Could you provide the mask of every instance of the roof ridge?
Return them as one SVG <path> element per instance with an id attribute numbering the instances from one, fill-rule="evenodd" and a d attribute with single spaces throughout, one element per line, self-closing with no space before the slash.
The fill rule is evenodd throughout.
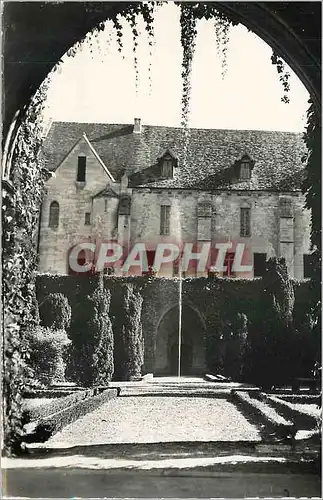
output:
<path id="1" fill-rule="evenodd" d="M 261 133 L 266 133 L 270 134 L 274 133 L 296 135 L 298 136 L 303 135 L 304 132 L 277 130 L 252 129 L 230 128 L 220 128 L 188 127 L 188 130 L 195 131 L 203 131 L 207 132 L 214 131 L 242 133 L 250 132 Z M 126 127 L 130 127 L 134 125 L 133 123 L 120 123 L 98 122 L 90 122 L 68 121 L 57 121 L 53 120 L 51 124 L 51 129 L 55 124 L 78 125 L 83 126 L 81 125 L 98 126 L 111 126 Z M 162 125 L 148 124 L 142 123 L 142 127 L 156 128 L 163 129 L 176 130 L 180 130 L 184 131 L 184 128 L 180 126 Z"/>

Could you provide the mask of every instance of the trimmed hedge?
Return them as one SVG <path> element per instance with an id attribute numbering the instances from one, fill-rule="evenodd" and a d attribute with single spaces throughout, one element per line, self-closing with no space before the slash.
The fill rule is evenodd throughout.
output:
<path id="1" fill-rule="evenodd" d="M 62 396 L 55 399 L 51 402 L 47 404 L 40 405 L 36 407 L 30 409 L 26 409 L 24 413 L 24 417 L 26 422 L 32 422 L 40 419 L 45 418 L 69 406 L 85 399 L 94 395 L 94 389 L 89 389 L 87 390 L 79 391 L 72 394 Z M 46 398 L 45 394 L 43 397 Z"/>
<path id="2" fill-rule="evenodd" d="M 57 402 L 56 404 L 50 405 L 55 412 L 44 417 L 40 417 L 40 420 L 33 423 L 27 424 L 28 432 L 22 437 L 22 441 L 26 443 L 45 442 L 53 435 L 69 424 L 80 418 L 88 413 L 93 411 L 109 400 L 118 396 L 118 389 L 107 389 L 98 394 L 87 396 L 80 400 L 70 403 L 74 399 L 70 396 L 65 397 L 63 402 Z"/>
<path id="3" fill-rule="evenodd" d="M 71 317 L 71 308 L 68 301 L 67 297 L 61 293 L 50 293 L 39 306 L 39 311 L 41 322 L 43 326 L 58 330 L 68 330 L 70 325 Z"/>
<path id="4" fill-rule="evenodd" d="M 303 409 L 300 408 L 296 409 L 292 403 L 283 400 L 277 397 L 273 396 L 268 396 L 266 400 L 269 405 L 283 415 L 287 419 L 291 421 L 296 425 L 297 429 L 308 430 L 312 430 L 317 428 L 319 419 L 312 415 L 307 412 L 305 408 Z"/>
<path id="5" fill-rule="evenodd" d="M 139 291 L 135 289 L 132 284 L 126 283 L 122 288 L 122 306 L 119 315 L 115 317 L 114 326 L 114 331 L 116 348 L 115 351 L 116 375 L 117 380 L 138 380 L 141 376 L 141 371 L 144 361 L 144 341 L 142 333 L 141 316 L 143 299 Z"/>
<path id="6" fill-rule="evenodd" d="M 264 322 L 268 309 L 268 297 L 265 296 L 263 279 L 259 278 L 253 280 L 222 278 L 187 278 L 182 280 L 183 303 L 196 309 L 205 325 L 205 337 L 207 370 L 211 373 L 219 372 L 252 383 L 267 383 L 264 379 L 264 357 L 268 356 L 267 336 L 264 330 Z M 125 286 L 131 285 L 134 293 L 139 293 L 143 299 L 141 314 L 142 331 L 144 340 L 144 373 L 153 372 L 157 330 L 160 321 L 164 314 L 178 303 L 179 280 L 155 277 L 127 277 L 103 276 L 104 289 L 112 294 L 109 315 L 112 321 L 115 344 L 115 380 L 122 378 L 122 357 L 118 352 L 123 322 L 125 318 L 124 295 Z M 95 291 L 97 277 L 40 275 L 37 278 L 37 295 L 41 303 L 49 293 L 63 293 L 67 297 L 72 309 L 71 325 L 68 333 L 73 343 L 73 355 L 67 370 L 67 377 L 77 382 L 84 380 L 91 369 L 88 358 L 83 351 L 83 346 L 89 342 L 89 329 L 87 325 L 92 321 L 93 309 L 88 299 Z M 291 280 L 295 295 L 293 325 L 281 346 L 282 352 L 292 353 L 291 377 L 307 376 L 311 369 L 316 355 L 316 340 L 307 326 L 309 309 L 307 302 L 309 281 Z M 244 314 L 248 322 L 247 331 L 242 335 L 234 325 L 239 314 Z M 229 341 L 224 334 L 228 324 L 233 326 L 233 338 Z M 278 355 L 273 347 L 273 359 Z M 267 384 L 272 385 L 277 381 L 269 380 Z M 275 374 L 270 361 L 270 372 Z M 278 341 L 283 337 L 277 332 Z"/>
<path id="7" fill-rule="evenodd" d="M 89 307 L 92 308 L 92 315 L 88 324 L 88 341 L 83 347 L 83 351 L 88 359 L 89 363 L 89 368 L 88 378 L 83 377 L 82 382 L 86 385 L 97 385 L 108 384 L 112 377 L 114 370 L 113 354 L 114 346 L 114 342 L 112 328 L 112 324 L 109 316 L 109 312 L 111 295 L 110 291 L 104 289 L 103 280 L 103 276 L 100 275 L 94 291 L 89 297 Z"/>
<path id="8" fill-rule="evenodd" d="M 296 425 L 291 421 L 287 420 L 282 416 L 273 408 L 264 402 L 266 399 L 265 395 L 253 393 L 252 396 L 247 392 L 231 391 L 232 401 L 247 415 L 249 420 L 253 420 L 253 423 L 260 428 L 262 436 L 268 439 L 283 439 L 294 438 L 296 433 Z"/>
<path id="9" fill-rule="evenodd" d="M 49 385 L 54 382 L 62 382 L 65 378 L 65 363 L 63 359 L 64 352 L 66 348 L 71 342 L 67 336 L 65 330 L 55 330 L 51 328 L 42 327 L 38 326 L 26 332 L 26 337 L 28 341 L 30 350 L 28 361 L 28 365 L 32 371 L 34 380 L 44 385 Z"/>

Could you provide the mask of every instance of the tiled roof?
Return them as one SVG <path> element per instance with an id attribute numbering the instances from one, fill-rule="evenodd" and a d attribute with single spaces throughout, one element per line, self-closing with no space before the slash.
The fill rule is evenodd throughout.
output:
<path id="1" fill-rule="evenodd" d="M 59 122 L 53 122 L 45 143 L 44 150 L 48 168 L 54 171 L 84 132 L 100 157 L 115 178 L 119 180 L 125 170 L 130 176 L 130 185 L 173 188 L 203 189 L 207 190 L 224 188 L 237 190 L 284 190 L 288 191 L 299 189 L 304 173 L 304 166 L 300 160 L 306 151 L 301 134 L 284 132 L 199 129 L 190 129 L 188 136 L 186 154 L 184 149 L 185 139 L 183 129 L 179 128 L 143 125 L 141 133 L 133 134 L 133 125 L 120 125 Z M 174 179 L 154 180 L 146 176 L 144 172 L 156 172 L 157 159 L 169 148 L 178 160 L 178 166 L 174 168 Z M 239 159 L 246 153 L 255 161 L 251 179 L 239 182 L 230 182 L 233 163 Z"/>

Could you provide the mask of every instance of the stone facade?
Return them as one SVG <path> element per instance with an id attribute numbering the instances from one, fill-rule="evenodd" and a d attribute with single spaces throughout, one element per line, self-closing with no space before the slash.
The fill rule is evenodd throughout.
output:
<path id="1" fill-rule="evenodd" d="M 289 182 L 290 167 L 285 171 L 287 143 L 292 138 L 283 135 L 266 135 L 259 139 L 259 146 L 253 150 L 254 136 L 237 130 L 238 144 L 242 143 L 241 150 L 234 153 L 228 148 L 228 160 L 222 171 L 223 157 L 209 182 L 206 174 L 217 162 L 215 152 L 224 150 L 218 144 L 203 146 L 202 141 L 207 139 L 207 131 L 200 132 L 201 142 L 197 131 L 193 132 L 194 146 L 190 155 L 190 166 L 180 157 L 178 130 L 168 129 L 167 133 L 143 126 L 137 121 L 135 126 L 116 126 L 103 138 L 108 141 L 105 150 L 96 129 L 96 138 L 88 138 L 89 124 L 85 124 L 88 130 L 72 138 L 58 137 L 54 127 L 48 138 L 49 147 L 45 151 L 50 169 L 55 172 L 47 184 L 47 191 L 42 210 L 39 239 L 39 273 L 69 274 L 68 255 L 72 246 L 82 241 L 117 241 L 130 250 L 135 243 L 145 243 L 147 248 L 153 251 L 157 242 L 174 240 L 189 243 L 210 242 L 213 248 L 216 242 L 233 242 L 232 252 L 237 242 L 245 243 L 248 252 L 249 264 L 253 264 L 254 254 L 262 254 L 262 259 L 274 256 L 285 256 L 291 277 L 304 278 L 303 255 L 310 252 L 310 212 L 304 208 L 304 198 L 300 191 L 299 186 Z M 270 140 L 270 148 L 283 148 L 274 168 L 268 166 L 264 144 Z M 161 235 L 161 206 L 169 206 L 169 234 Z M 250 156 L 250 172 L 246 179 L 239 177 L 244 159 L 243 152 Z M 85 157 L 86 168 L 85 181 L 77 181 L 79 157 Z M 242 209 L 248 210 L 249 233 L 241 237 Z M 53 224 L 50 215 L 52 202 L 58 203 L 59 209 L 57 224 Z M 209 169 L 201 173 L 200 181 L 197 176 L 201 163 L 208 163 L 200 157 L 202 151 L 204 155 L 208 154 Z M 161 274 L 174 275 L 178 271 L 172 266 L 161 270 Z M 295 163 L 295 177 L 299 176 L 302 167 Z M 241 276 L 252 278 L 258 272 L 252 271 Z M 194 182 L 188 183 L 190 167 Z M 286 158 L 292 165 L 296 158 Z M 122 274 L 117 265 L 114 273 Z M 236 136 L 230 132 L 230 142 Z M 283 144 L 271 144 L 279 139 Z M 69 138 L 69 145 L 61 143 Z M 216 131 L 210 131 L 211 140 Z M 269 151 L 271 162 L 274 153 Z M 290 152 L 296 148 L 291 143 Z M 267 178 L 263 173 L 268 168 Z M 159 132 L 161 137 L 159 146 L 158 141 Z M 194 150 L 197 160 L 194 164 Z M 163 170 L 167 160 L 167 170 Z M 282 167 L 276 164 L 282 162 Z"/>

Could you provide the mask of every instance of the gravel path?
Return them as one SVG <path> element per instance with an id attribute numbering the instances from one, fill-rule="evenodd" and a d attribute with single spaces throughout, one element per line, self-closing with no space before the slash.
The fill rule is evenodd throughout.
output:
<path id="1" fill-rule="evenodd" d="M 117 398 L 103 405 L 95 411 L 88 414 L 66 427 L 45 443 L 49 447 L 95 444 L 166 442 L 173 441 L 217 441 L 260 440 L 259 432 L 241 414 L 234 405 L 224 399 L 192 397 L 136 397 Z"/>

